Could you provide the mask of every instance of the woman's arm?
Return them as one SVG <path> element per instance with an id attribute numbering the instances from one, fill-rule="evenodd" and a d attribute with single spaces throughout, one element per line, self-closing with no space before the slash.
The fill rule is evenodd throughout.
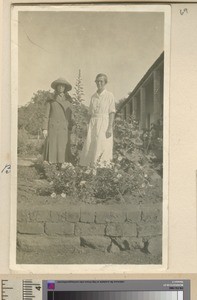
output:
<path id="1" fill-rule="evenodd" d="M 108 111 L 109 115 L 109 120 L 108 127 L 106 133 L 106 138 L 110 138 L 112 136 L 113 130 L 113 126 L 115 115 L 115 102 L 113 94 L 111 94 L 110 99 Z"/>
<path id="2" fill-rule="evenodd" d="M 112 135 L 113 130 L 113 126 L 115 114 L 116 113 L 112 112 L 109 114 L 109 122 L 108 127 L 106 133 L 106 138 L 110 138 Z"/>
<path id="3" fill-rule="evenodd" d="M 90 122 L 91 116 L 92 116 L 93 104 L 93 96 L 90 101 L 89 108 L 88 109 L 87 120 L 87 124 L 91 123 Z"/>

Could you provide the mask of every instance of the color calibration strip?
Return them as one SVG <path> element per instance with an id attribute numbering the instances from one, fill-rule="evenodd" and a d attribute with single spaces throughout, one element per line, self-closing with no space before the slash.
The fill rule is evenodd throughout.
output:
<path id="1" fill-rule="evenodd" d="M 117 292 L 119 291 L 111 292 L 102 291 L 104 292 L 97 291 L 97 292 L 88 291 L 86 292 L 82 291 L 77 292 L 59 291 L 48 291 L 48 296 L 47 300 L 65 300 L 63 299 L 70 300 L 183 300 L 183 291 L 146 291 L 142 292 L 136 291 L 131 291 L 125 292 L 127 291 Z"/>

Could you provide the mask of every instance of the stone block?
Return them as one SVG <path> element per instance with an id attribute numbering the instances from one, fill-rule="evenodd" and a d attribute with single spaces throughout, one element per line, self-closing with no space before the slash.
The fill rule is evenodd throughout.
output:
<path id="1" fill-rule="evenodd" d="M 96 223 L 120 223 L 125 221 L 126 219 L 126 212 L 119 210 L 113 210 L 107 211 L 103 209 L 104 210 L 98 210 L 96 213 Z"/>
<path id="2" fill-rule="evenodd" d="M 35 222 L 45 222 L 50 220 L 50 211 L 48 210 L 34 210 L 34 209 L 29 212 L 30 221 Z"/>
<path id="3" fill-rule="evenodd" d="M 101 210 L 103 211 L 97 211 L 96 214 L 96 223 L 106 223 L 110 222 L 110 212 L 105 210 Z"/>
<path id="4" fill-rule="evenodd" d="M 161 235 L 162 233 L 162 226 L 161 222 L 155 223 L 148 223 L 142 222 L 144 223 L 140 223 L 139 226 L 138 231 L 139 237 L 147 237 Z"/>
<path id="5" fill-rule="evenodd" d="M 17 221 L 22 222 L 26 222 L 30 221 L 29 216 L 29 211 L 27 210 L 18 210 L 17 213 Z"/>
<path id="6" fill-rule="evenodd" d="M 74 235 L 74 224 L 68 222 L 60 223 L 49 223 L 49 222 L 45 224 L 45 233 L 48 235 Z"/>
<path id="7" fill-rule="evenodd" d="M 25 234 L 37 235 L 45 233 L 44 232 L 44 224 L 42 223 L 26 222 L 18 222 L 17 229 L 18 233 Z"/>
<path id="8" fill-rule="evenodd" d="M 65 211 L 60 211 L 61 210 L 57 211 L 51 211 L 50 214 L 50 222 L 58 222 L 56 223 L 61 222 L 65 222 L 66 216 L 66 215 Z"/>
<path id="9" fill-rule="evenodd" d="M 86 237 L 81 237 L 81 246 L 88 247 L 94 249 L 96 249 L 105 252 L 109 247 L 111 243 L 111 239 L 107 237 L 97 236 L 92 236 L 94 237 L 88 236 Z"/>
<path id="10" fill-rule="evenodd" d="M 112 244 L 113 244 L 118 247 L 121 251 L 129 250 L 130 248 L 126 238 L 116 237 L 111 238 L 112 240 Z"/>
<path id="11" fill-rule="evenodd" d="M 124 223 L 122 229 L 123 227 L 123 236 L 128 236 L 137 237 L 137 229 L 136 224 L 130 223 Z"/>
<path id="12" fill-rule="evenodd" d="M 158 256 L 162 256 L 162 237 L 160 236 L 156 236 L 158 237 L 153 237 L 149 239 L 148 244 L 148 251 L 153 255 Z"/>
<path id="13" fill-rule="evenodd" d="M 79 221 L 80 217 L 80 209 L 78 208 L 70 207 L 66 212 L 66 219 L 68 222 L 72 222 L 75 223 Z"/>
<path id="14" fill-rule="evenodd" d="M 93 209 L 81 208 L 80 217 L 80 222 L 89 223 L 94 223 L 95 217 L 95 211 Z"/>
<path id="15" fill-rule="evenodd" d="M 54 253 L 59 253 L 59 255 L 62 251 L 64 253 L 65 251 L 72 252 L 79 248 L 80 246 L 80 239 L 77 237 L 64 237 L 60 236 L 56 237 L 42 236 L 35 236 L 33 237 L 29 235 L 24 235 L 18 234 L 17 239 L 17 246 L 19 250 L 21 250 L 29 252 L 38 252 L 42 253 L 42 252 L 47 254 L 47 252 L 51 253 L 51 251 L 54 251 Z"/>
<path id="16" fill-rule="evenodd" d="M 126 241 L 127 244 L 128 242 L 129 249 L 143 249 L 144 247 L 144 243 L 142 238 L 134 237 L 123 237 L 122 239 Z"/>
<path id="17" fill-rule="evenodd" d="M 132 210 L 127 212 L 127 221 L 132 223 L 136 223 L 140 221 L 141 219 L 141 211 L 139 207 L 133 207 Z"/>
<path id="18" fill-rule="evenodd" d="M 143 238 L 132 237 L 128 237 L 128 236 L 126 237 L 113 237 L 112 240 L 112 244 L 116 245 L 121 251 L 124 251 L 134 249 L 143 249 L 144 247 L 144 243 L 142 239 Z"/>
<path id="19" fill-rule="evenodd" d="M 105 235 L 105 226 L 100 224 L 96 224 L 92 223 L 92 224 L 81 223 L 77 223 L 75 229 L 75 235 L 78 236 L 92 236 L 96 235 L 103 236 Z"/>
<path id="20" fill-rule="evenodd" d="M 117 223 L 111 223 L 107 225 L 106 230 L 106 235 L 109 236 L 114 236 L 112 237 L 118 236 L 122 236 L 123 234 L 123 224 Z"/>
<path id="21" fill-rule="evenodd" d="M 153 205 L 155 206 L 143 207 L 142 210 L 142 221 L 147 222 L 160 222 L 162 219 L 162 208 L 160 205 L 158 208 L 158 205 Z"/>
<path id="22" fill-rule="evenodd" d="M 112 243 L 109 248 L 108 252 L 113 253 L 119 253 L 120 251 L 120 249 L 116 244 Z"/>

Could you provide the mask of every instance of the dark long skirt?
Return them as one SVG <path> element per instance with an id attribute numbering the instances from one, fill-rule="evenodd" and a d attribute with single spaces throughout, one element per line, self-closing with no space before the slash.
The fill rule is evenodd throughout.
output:
<path id="1" fill-rule="evenodd" d="M 70 148 L 70 136 L 67 130 L 63 129 L 59 129 L 57 130 L 50 130 L 48 131 L 48 135 L 45 141 L 43 159 L 51 163 L 58 163 L 71 162 L 72 158 L 72 156 Z"/>

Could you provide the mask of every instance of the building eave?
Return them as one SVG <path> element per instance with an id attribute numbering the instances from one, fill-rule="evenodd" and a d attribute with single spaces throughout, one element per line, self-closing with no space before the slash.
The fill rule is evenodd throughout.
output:
<path id="1" fill-rule="evenodd" d="M 118 112 L 124 107 L 126 103 L 130 101 L 130 100 L 137 92 L 140 87 L 146 80 L 151 74 L 155 68 L 156 69 L 164 60 L 164 52 L 161 53 L 161 54 L 152 65 L 145 74 L 135 87 L 133 90 L 121 105 L 117 112 Z"/>

